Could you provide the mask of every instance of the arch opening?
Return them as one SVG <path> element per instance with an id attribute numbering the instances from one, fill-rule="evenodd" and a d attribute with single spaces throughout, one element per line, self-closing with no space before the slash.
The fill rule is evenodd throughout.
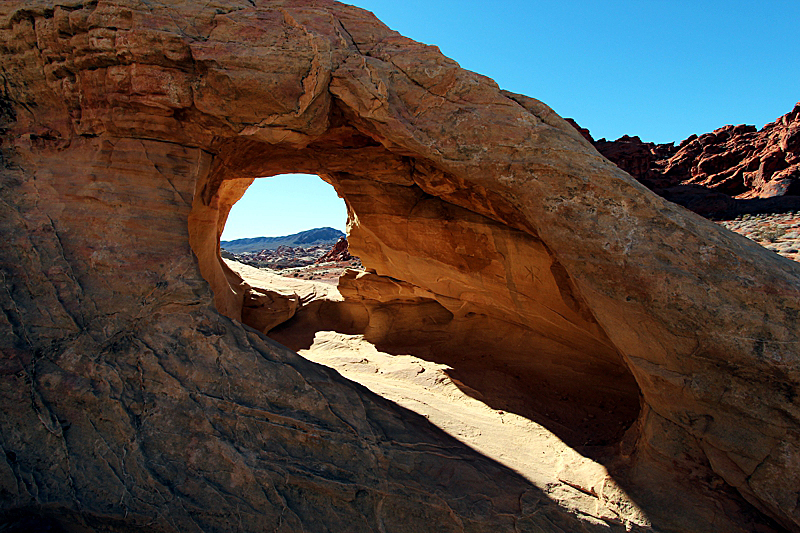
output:
<path id="1" fill-rule="evenodd" d="M 255 179 L 246 192 L 232 207 L 226 220 L 220 242 L 222 258 L 270 271 L 283 276 L 300 279 L 319 280 L 336 284 L 345 268 L 360 268 L 360 259 L 349 254 L 346 237 L 347 213 L 345 204 L 332 186 L 314 174 L 283 174 L 266 178 Z"/>
<path id="2" fill-rule="evenodd" d="M 542 425 L 575 449 L 602 449 L 619 442 L 640 413 L 640 390 L 630 371 L 573 286 L 566 271 L 534 232 L 508 215 L 514 211 L 481 191 L 450 182 L 447 174 L 419 160 L 394 154 L 369 139 L 352 142 L 355 136 L 351 131 L 344 146 L 332 146 L 330 140 L 302 148 L 242 142 L 221 150 L 204 183 L 198 183 L 190 224 L 190 238 L 203 274 L 213 288 L 216 308 L 313 360 L 329 364 L 347 375 L 354 362 L 375 359 L 375 374 L 382 374 L 381 364 L 406 362 L 388 372 L 441 374 L 462 393 L 501 413 L 512 413 Z M 233 268 L 221 258 L 219 242 L 230 209 L 257 176 L 270 176 L 288 172 L 313 172 L 333 187 L 346 204 L 351 252 L 363 260 L 363 271 L 348 270 L 327 290 L 282 278 L 283 286 L 254 282 L 242 268 Z"/>

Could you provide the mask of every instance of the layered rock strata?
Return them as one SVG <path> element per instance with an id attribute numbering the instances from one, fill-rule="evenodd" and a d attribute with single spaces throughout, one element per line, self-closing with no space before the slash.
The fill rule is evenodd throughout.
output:
<path id="1" fill-rule="evenodd" d="M 614 141 L 604 139 L 594 140 L 588 130 L 579 126 L 574 120 L 569 122 L 602 154 L 655 192 L 703 215 L 732 217 L 737 214 L 762 210 L 800 209 L 800 199 L 784 198 L 800 196 L 800 102 L 793 110 L 759 130 L 749 125 L 726 126 L 700 136 L 692 135 L 677 145 L 644 142 L 637 136 L 624 136 Z M 758 202 L 736 202 L 740 200 L 762 199 Z"/>
<path id="2" fill-rule="evenodd" d="M 602 437 L 617 467 L 616 479 L 661 531 L 800 530 L 796 482 L 800 445 L 797 328 L 800 306 L 800 266 L 655 196 L 604 157 L 542 102 L 500 90 L 492 80 L 461 69 L 434 48 L 405 39 L 362 10 L 333 2 L 270 1 L 164 2 L 5 2 L 0 9 L 2 156 L 0 271 L 2 275 L 0 415 L 0 514 L 8 527 L 35 519 L 84 530 L 127 531 L 145 527 L 161 531 L 373 531 L 624 530 L 622 520 L 595 525 L 558 505 L 525 479 L 446 436 L 426 421 L 282 347 L 240 323 L 254 304 L 252 290 L 219 257 L 219 238 L 229 209 L 256 177 L 294 172 L 315 173 L 335 186 L 350 210 L 350 245 L 371 273 L 344 281 L 345 300 L 354 303 L 353 324 L 379 343 L 433 346 L 478 372 L 477 352 L 523 376 L 524 387 L 552 391 L 575 403 L 610 394 L 621 408 L 612 415 L 631 424 L 623 438 L 615 431 Z"/>

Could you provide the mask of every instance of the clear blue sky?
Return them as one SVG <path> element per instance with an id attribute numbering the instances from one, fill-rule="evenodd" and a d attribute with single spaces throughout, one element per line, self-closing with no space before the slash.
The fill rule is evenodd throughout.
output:
<path id="1" fill-rule="evenodd" d="M 337 195 L 333 187 L 315 175 L 287 174 L 278 176 L 256 179 L 243 196 L 231 209 L 221 240 L 231 240 L 249 237 L 290 235 L 305 230 L 321 227 L 332 227 L 345 232 L 347 218 L 345 204 Z"/>
<path id="2" fill-rule="evenodd" d="M 704 133 L 727 124 L 754 124 L 759 128 L 791 110 L 800 97 L 800 0 L 721 0 L 555 1 L 540 0 L 492 2 L 468 0 L 353 0 L 353 4 L 371 11 L 391 28 L 417 41 L 435 45 L 464 68 L 492 77 L 502 88 L 541 99 L 563 117 L 572 117 L 596 138 L 615 139 L 625 134 L 638 135 L 645 141 L 662 142 L 679 141 L 694 133 Z M 314 195 L 323 194 L 308 188 L 297 189 L 299 198 L 280 209 L 281 223 L 266 222 L 259 227 L 271 229 L 240 236 L 281 235 L 323 225 L 344 229 L 344 205 L 332 194 L 339 211 L 324 223 L 311 222 L 308 213 L 289 226 L 289 220 Z M 315 206 L 314 214 L 323 215 L 327 210 Z M 257 204 L 276 205 L 266 198 Z M 257 192 L 249 190 L 243 201 Z M 231 215 L 237 215 L 238 203 Z"/>

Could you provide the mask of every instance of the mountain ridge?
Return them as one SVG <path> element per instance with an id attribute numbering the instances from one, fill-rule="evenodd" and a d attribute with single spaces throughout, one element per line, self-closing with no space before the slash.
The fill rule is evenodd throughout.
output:
<path id="1" fill-rule="evenodd" d="M 323 227 L 302 231 L 291 235 L 272 237 L 254 237 L 220 241 L 221 248 L 232 253 L 253 252 L 264 250 L 273 250 L 281 246 L 289 246 L 293 247 L 302 246 L 304 247 L 321 244 L 333 244 L 341 237 L 346 235 L 339 230 L 329 227 Z"/>

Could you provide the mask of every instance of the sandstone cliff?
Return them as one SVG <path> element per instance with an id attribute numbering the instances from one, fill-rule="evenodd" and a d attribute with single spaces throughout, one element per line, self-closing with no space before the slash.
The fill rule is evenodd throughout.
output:
<path id="1" fill-rule="evenodd" d="M 436 49 L 401 37 L 365 11 L 330 1 L 219 0 L 215 2 L 41 1 L 0 3 L 0 126 L 2 155 L 0 269 L 0 369 L 0 511 L 4 526 L 21 528 L 35 520 L 80 531 L 470 531 L 605 531 L 639 527 L 620 516 L 597 521 L 553 499 L 516 472 L 489 460 L 419 417 L 276 344 L 240 321 L 258 320 L 252 289 L 219 258 L 219 239 L 229 209 L 256 177 L 295 172 L 314 173 L 333 184 L 348 205 L 350 246 L 370 272 L 341 281 L 348 312 L 321 309 L 316 319 L 363 330 L 376 344 L 432 346 L 480 378 L 478 354 L 520 376 L 520 395 L 577 406 L 606 397 L 614 432 L 586 428 L 607 453 L 616 485 L 627 491 L 657 531 L 800 531 L 796 478 L 800 470 L 800 413 L 797 332 L 800 303 L 800 267 L 653 194 L 607 160 L 553 111 L 537 100 L 500 90 L 492 80 L 461 69 Z"/>

